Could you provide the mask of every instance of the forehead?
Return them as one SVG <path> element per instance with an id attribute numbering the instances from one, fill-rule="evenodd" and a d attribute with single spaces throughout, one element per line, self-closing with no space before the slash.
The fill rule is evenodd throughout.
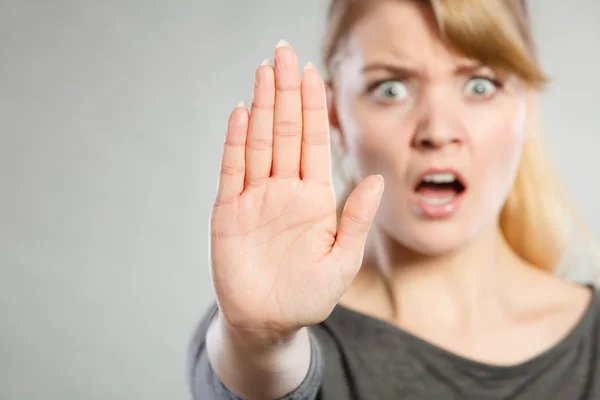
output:
<path id="1" fill-rule="evenodd" d="M 465 63 L 470 61 L 451 51 L 443 42 L 433 13 L 428 5 L 420 4 L 414 1 L 387 1 L 379 4 L 366 16 L 355 25 L 349 35 L 348 55 L 352 57 L 359 55 L 367 62 L 371 60 L 382 61 L 401 61 L 417 68 L 427 66 L 421 64 L 432 64 L 446 67 L 450 64 Z"/>

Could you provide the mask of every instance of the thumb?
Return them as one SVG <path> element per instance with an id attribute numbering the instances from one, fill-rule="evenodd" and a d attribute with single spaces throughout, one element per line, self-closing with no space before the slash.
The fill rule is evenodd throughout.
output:
<path id="1" fill-rule="evenodd" d="M 332 251 L 338 253 L 339 258 L 346 258 L 351 255 L 354 256 L 363 252 L 367 236 L 381 199 L 384 187 L 384 181 L 382 175 L 373 175 L 364 179 L 351 193 L 346 202 L 338 225 L 338 229 L 334 246 Z"/>

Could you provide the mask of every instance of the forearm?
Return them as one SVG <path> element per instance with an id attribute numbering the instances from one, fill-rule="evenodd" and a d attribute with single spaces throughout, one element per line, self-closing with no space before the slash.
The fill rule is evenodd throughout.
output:
<path id="1" fill-rule="evenodd" d="M 213 370 L 225 387 L 237 395 L 245 399 L 252 400 L 279 399 L 298 388 L 307 376 L 311 363 L 311 343 L 307 328 L 303 328 L 286 340 L 281 342 L 267 345 L 251 344 L 238 333 L 231 330 L 221 319 L 217 313 L 208 330 L 206 340 L 206 350 Z"/>

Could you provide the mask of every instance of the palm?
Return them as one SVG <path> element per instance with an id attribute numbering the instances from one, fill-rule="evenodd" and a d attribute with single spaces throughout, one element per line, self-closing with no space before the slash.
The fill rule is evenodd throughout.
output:
<path id="1" fill-rule="evenodd" d="M 335 199 L 331 178 L 328 124 L 324 88 L 316 70 L 308 69 L 301 81 L 293 51 L 288 46 L 277 49 L 275 69 L 266 65 L 258 69 L 251 119 L 244 108 L 237 108 L 230 118 L 217 200 L 213 209 L 211 224 L 211 251 L 213 278 L 220 307 L 228 320 L 251 329 L 270 328 L 286 330 L 317 323 L 325 318 L 345 291 L 358 270 L 367 229 L 376 208 L 379 192 L 363 184 L 363 195 L 357 195 L 340 227 L 347 231 L 345 242 L 356 242 L 353 250 L 342 244 L 335 214 Z"/>
<path id="2" fill-rule="evenodd" d="M 247 296 L 237 296 L 231 299 L 230 307 L 242 309 L 256 318 L 267 321 L 288 320 L 294 318 L 311 319 L 310 315 L 303 315 L 302 310 L 309 314 L 314 312 L 317 305 L 308 306 L 307 301 L 320 299 L 327 293 L 318 293 L 328 289 L 323 271 L 336 272 L 324 264 L 331 263 L 330 251 L 335 241 L 335 201 L 332 189 L 318 184 L 305 183 L 299 180 L 276 180 L 264 186 L 244 193 L 236 203 L 216 208 L 213 214 L 213 220 L 220 228 L 220 234 L 214 236 L 212 249 L 213 263 L 230 267 L 217 272 L 217 277 L 224 284 L 219 288 L 225 293 L 240 293 L 249 292 Z"/>

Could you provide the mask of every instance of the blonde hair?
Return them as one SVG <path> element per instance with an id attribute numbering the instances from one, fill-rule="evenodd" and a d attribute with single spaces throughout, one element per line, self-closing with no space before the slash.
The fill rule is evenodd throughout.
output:
<path id="1" fill-rule="evenodd" d="M 556 271 L 566 248 L 573 223 L 584 226 L 571 204 L 560 182 L 558 174 L 551 166 L 542 143 L 537 124 L 529 126 L 528 139 L 524 145 L 516 179 L 501 211 L 499 222 L 502 233 L 516 254 L 529 263 L 546 271 Z M 547 79 L 537 60 L 536 51 L 529 24 L 525 0 L 412 0 L 430 7 L 436 20 L 442 40 L 457 53 L 478 60 L 501 73 L 515 75 L 528 84 L 531 90 L 539 91 L 546 85 Z M 332 0 L 329 11 L 327 29 L 323 51 L 325 66 L 330 75 L 347 35 L 354 24 L 366 16 L 376 5 L 389 0 Z M 353 187 L 349 187 L 339 205 L 343 206 Z"/>

